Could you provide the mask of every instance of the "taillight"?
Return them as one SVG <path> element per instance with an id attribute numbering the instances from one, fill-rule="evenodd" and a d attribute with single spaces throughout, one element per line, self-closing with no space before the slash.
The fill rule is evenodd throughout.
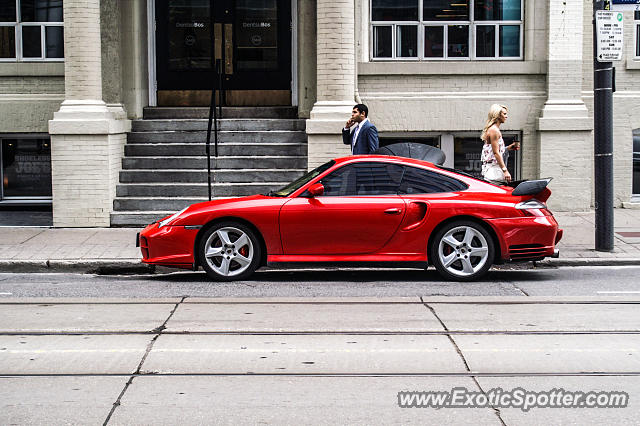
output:
<path id="1" fill-rule="evenodd" d="M 548 216 L 549 214 L 547 207 L 545 203 L 536 199 L 530 199 L 516 204 L 515 208 L 522 211 L 523 214 L 527 216 Z"/>

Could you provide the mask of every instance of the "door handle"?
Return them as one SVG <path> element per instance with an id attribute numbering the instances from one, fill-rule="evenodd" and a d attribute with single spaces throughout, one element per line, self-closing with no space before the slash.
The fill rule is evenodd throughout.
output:
<path id="1" fill-rule="evenodd" d="M 393 215 L 400 214 L 402 211 L 402 209 L 398 208 L 390 208 L 384 211 L 385 214 Z"/>

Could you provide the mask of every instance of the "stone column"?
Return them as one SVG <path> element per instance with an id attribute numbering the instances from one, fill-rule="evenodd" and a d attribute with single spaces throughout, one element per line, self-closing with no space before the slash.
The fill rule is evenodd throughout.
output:
<path id="1" fill-rule="evenodd" d="M 64 0 L 65 58 L 65 99 L 49 124 L 49 132 L 51 136 L 52 151 L 53 223 L 55 227 L 110 227 L 110 217 L 127 132 L 130 128 L 130 122 L 121 118 L 126 115 L 109 108 L 103 100 L 102 85 L 102 57 L 100 22 L 100 0 Z"/>
<path id="2" fill-rule="evenodd" d="M 317 0 L 317 100 L 307 121 L 306 129 L 308 136 L 308 167 L 311 169 L 332 158 L 350 154 L 350 147 L 342 143 L 341 130 L 349 117 L 354 103 L 356 65 L 354 44 L 355 30 L 354 0 Z"/>
<path id="3" fill-rule="evenodd" d="M 547 75 L 548 97 L 538 122 L 540 140 L 539 177 L 553 177 L 554 181 L 549 185 L 554 193 L 550 199 L 549 204 L 555 210 L 586 210 L 591 206 L 592 176 L 592 136 L 593 122 L 581 97 L 583 72 L 583 12 L 584 2 L 580 0 L 568 0 L 563 2 L 548 0 L 548 71 Z"/>

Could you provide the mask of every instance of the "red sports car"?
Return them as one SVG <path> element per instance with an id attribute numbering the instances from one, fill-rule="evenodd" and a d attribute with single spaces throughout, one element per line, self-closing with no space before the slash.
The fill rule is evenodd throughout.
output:
<path id="1" fill-rule="evenodd" d="M 332 262 L 410 264 L 426 267 L 431 263 L 443 277 L 453 280 L 472 280 L 483 276 L 492 264 L 513 261 L 538 260 L 559 254 L 555 246 L 563 234 L 545 203 L 549 196 L 548 179 L 521 182 L 516 187 L 500 186 L 422 160 L 378 155 L 340 158 L 327 162 L 283 188 L 268 194 L 198 203 L 146 227 L 138 236 L 144 263 L 197 270 L 199 265 L 215 280 L 233 280 L 247 278 L 261 265 L 297 262 Z"/>

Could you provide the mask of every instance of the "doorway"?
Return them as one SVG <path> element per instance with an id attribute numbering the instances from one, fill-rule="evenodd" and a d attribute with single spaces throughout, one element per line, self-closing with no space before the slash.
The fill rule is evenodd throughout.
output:
<path id="1" fill-rule="evenodd" d="M 158 106 L 209 106 L 212 86 L 223 93 L 220 98 L 227 106 L 244 106 L 291 105 L 292 74 L 291 69 L 291 0 L 155 0 L 156 29 L 156 73 Z"/>

